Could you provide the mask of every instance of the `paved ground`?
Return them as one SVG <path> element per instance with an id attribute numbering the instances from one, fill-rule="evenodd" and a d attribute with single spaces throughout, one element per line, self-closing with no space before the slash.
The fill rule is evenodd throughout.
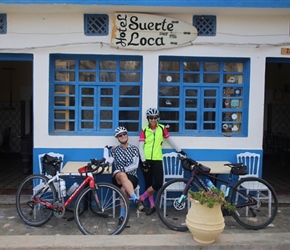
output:
<path id="1" fill-rule="evenodd" d="M 127 227 L 119 236 L 85 236 L 80 233 L 74 221 L 66 221 L 53 217 L 48 223 L 41 227 L 36 228 L 25 225 L 20 219 L 17 214 L 14 203 L 14 196 L 1 196 L 0 203 L 0 249 L 79 249 L 185 249 L 191 249 L 195 247 L 199 249 L 290 249 L 290 207 L 288 201 L 288 196 L 280 197 L 280 205 L 278 215 L 274 222 L 266 228 L 262 230 L 247 230 L 240 226 L 230 217 L 225 217 L 225 229 L 222 234 L 218 237 L 215 243 L 208 245 L 201 245 L 193 240 L 190 232 L 177 232 L 167 229 L 160 221 L 155 213 L 150 216 L 146 216 L 143 212 L 138 219 L 133 212 Z"/>

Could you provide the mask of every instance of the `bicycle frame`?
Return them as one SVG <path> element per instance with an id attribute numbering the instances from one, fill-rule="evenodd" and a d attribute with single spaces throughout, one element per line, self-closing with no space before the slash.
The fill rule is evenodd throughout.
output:
<path id="1" fill-rule="evenodd" d="M 195 179 L 198 183 L 204 190 L 209 191 L 209 189 L 200 177 L 201 173 L 200 175 L 197 170 L 193 169 L 191 172 L 190 177 L 183 191 L 183 193 L 179 200 L 180 204 L 182 202 L 183 198 L 185 198 L 187 195 L 191 185 L 191 183 L 195 181 Z M 233 175 L 234 174 L 230 173 L 229 174 L 228 180 L 224 180 L 219 178 L 213 174 L 207 173 L 203 173 L 202 176 L 207 177 L 214 180 L 216 184 L 217 180 L 218 181 L 222 183 L 226 184 L 226 186 L 227 194 L 229 193 L 230 189 L 234 189 L 234 186 L 231 184 L 233 179 L 232 177 Z M 253 201 L 248 200 L 248 202 L 237 205 L 236 208 L 240 208 L 249 206 L 253 206 L 257 204 L 257 201 L 255 200 L 251 200 Z M 240 191 L 235 189 L 236 192 L 244 196 L 246 196 Z M 228 194 L 227 196 L 226 194 L 225 198 L 228 202 Z"/>

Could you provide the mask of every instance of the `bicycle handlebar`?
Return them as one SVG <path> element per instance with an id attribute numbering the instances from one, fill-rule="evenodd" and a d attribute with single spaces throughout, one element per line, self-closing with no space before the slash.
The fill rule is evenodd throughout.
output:
<path id="1" fill-rule="evenodd" d="M 99 160 L 95 159 L 90 159 L 90 163 L 87 164 L 87 166 L 79 168 L 78 170 L 80 174 L 88 173 L 92 173 L 96 175 L 102 174 L 104 172 L 105 168 L 109 166 L 110 163 L 105 161 L 107 160 L 104 158 L 103 158 Z"/>

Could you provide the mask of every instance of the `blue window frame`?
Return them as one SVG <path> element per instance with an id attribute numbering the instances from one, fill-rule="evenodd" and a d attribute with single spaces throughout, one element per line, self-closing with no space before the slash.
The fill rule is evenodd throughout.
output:
<path id="1" fill-rule="evenodd" d="M 7 23 L 6 14 L 0 14 L 0 34 L 6 34 L 7 32 Z"/>
<path id="2" fill-rule="evenodd" d="M 142 58 L 138 56 L 75 55 L 64 55 L 54 54 L 50 56 L 51 71 L 50 76 L 50 134 L 71 134 L 112 135 L 115 128 L 120 125 L 125 126 L 129 131 L 137 134 L 140 130 L 141 118 L 141 114 L 142 64 Z"/>
<path id="3" fill-rule="evenodd" d="M 159 59 L 159 107 L 162 123 L 168 125 L 171 132 L 186 135 L 235 136 L 247 136 L 248 129 L 247 125 L 248 121 L 248 104 L 249 82 L 249 59 L 239 58 L 207 58 L 185 57 L 173 57 L 161 56 Z"/>
<path id="4" fill-rule="evenodd" d="M 90 36 L 103 36 L 108 35 L 109 22 L 108 15 L 102 14 L 85 14 L 84 17 L 84 29 L 85 35 Z"/>
<path id="5" fill-rule="evenodd" d="M 193 26 L 196 27 L 196 28 L 198 32 L 198 36 L 215 36 L 216 34 L 216 16 L 213 16 L 203 15 L 201 16 L 193 16 Z"/>

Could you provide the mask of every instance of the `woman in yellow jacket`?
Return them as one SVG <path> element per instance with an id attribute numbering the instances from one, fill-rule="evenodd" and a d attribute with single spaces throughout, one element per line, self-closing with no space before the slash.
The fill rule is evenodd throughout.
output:
<path id="1" fill-rule="evenodd" d="M 143 163 L 143 167 L 142 168 L 144 176 L 146 191 L 140 196 L 140 200 L 143 201 L 148 198 L 150 205 L 146 212 L 146 215 L 150 215 L 155 212 L 154 192 L 159 190 L 163 184 L 163 175 L 164 177 L 162 162 L 162 148 L 163 140 L 166 139 L 171 146 L 179 153 L 183 155 L 187 155 L 177 146 L 176 146 L 172 139 L 171 139 L 168 131 L 164 125 L 158 123 L 159 117 L 159 111 L 155 108 L 149 108 L 146 112 L 146 116 L 148 121 L 148 125 L 143 128 L 140 134 L 139 141 L 139 146 L 140 156 Z"/>

